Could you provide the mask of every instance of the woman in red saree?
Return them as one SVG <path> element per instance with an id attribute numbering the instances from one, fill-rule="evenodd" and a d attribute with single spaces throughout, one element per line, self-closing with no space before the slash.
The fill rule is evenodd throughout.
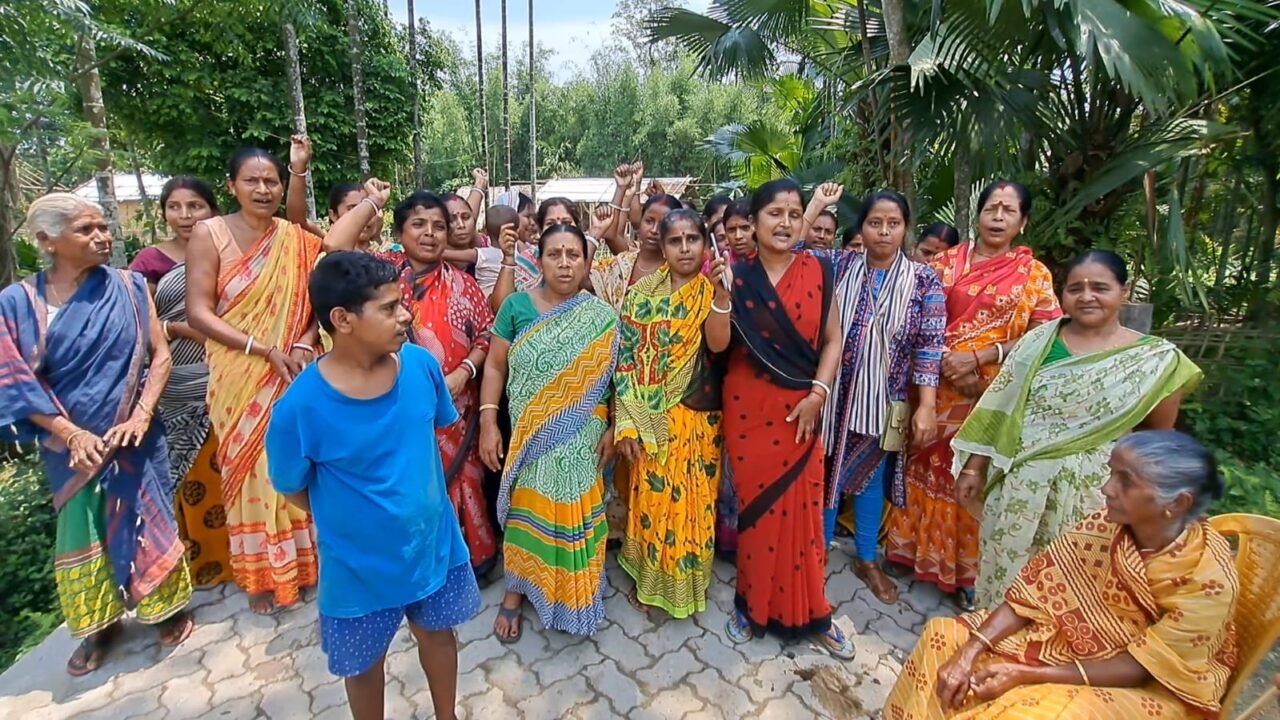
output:
<path id="1" fill-rule="evenodd" d="M 264 150 L 249 147 L 233 154 L 228 171 L 228 188 L 241 209 L 235 213 L 202 221 L 194 229 L 187 251 L 187 308 L 190 327 L 207 337 L 209 419 L 220 442 L 218 453 L 233 578 L 250 596 L 250 609 L 260 614 L 298 602 L 301 589 L 316 585 L 318 568 L 311 515 L 287 502 L 270 484 L 264 442 L 271 406 L 314 354 L 319 338 L 307 291 L 307 278 L 321 251 L 321 239 L 275 216 L 284 193 L 284 166 Z"/>
<path id="2" fill-rule="evenodd" d="M 751 203 L 759 253 L 735 266 L 731 307 L 733 335 L 728 373 L 724 383 L 724 432 L 726 449 L 735 471 L 733 482 L 739 502 L 736 611 L 725 629 L 734 642 L 744 642 L 769 630 L 787 640 L 813 636 L 837 658 L 851 659 L 853 646 L 831 620 L 831 608 L 825 596 L 825 562 L 823 530 L 824 451 L 821 446 L 818 418 L 837 371 L 841 332 L 833 306 L 832 271 L 811 255 L 790 252 L 799 236 L 803 207 L 799 186 L 787 178 L 767 183 L 756 192 Z"/>
<path id="3" fill-rule="evenodd" d="M 471 276 L 443 260 L 449 237 L 450 219 L 448 208 L 439 196 L 418 190 L 399 203 L 393 211 L 393 231 L 402 250 L 375 253 L 402 270 L 401 282 L 405 305 L 413 315 L 409 340 L 431 352 L 440 363 L 461 421 L 435 431 L 444 467 L 447 489 L 470 553 L 472 568 L 478 577 L 486 576 L 497 562 L 497 541 L 483 492 L 484 470 L 478 452 L 479 385 L 476 378 L 488 352 L 494 315 L 482 290 Z M 365 193 L 371 199 L 349 212 L 353 219 L 341 218 L 325 238 L 338 249 L 354 249 L 361 228 L 388 198 L 389 185 L 375 179 L 366 183 Z"/>
<path id="4" fill-rule="evenodd" d="M 907 501 L 905 507 L 891 507 L 886 527 L 886 554 L 892 574 L 905 574 L 895 566 L 903 566 L 918 579 L 934 583 L 945 592 L 954 592 L 960 609 L 972 611 L 979 556 L 979 521 L 957 503 L 951 441 L 1013 346 L 1031 328 L 1062 316 L 1048 269 L 1034 258 L 1029 248 L 1012 246 L 1027 224 L 1031 203 L 1028 191 L 1017 183 L 998 181 L 986 187 L 979 199 L 978 240 L 952 248 L 938 257 L 934 265 L 946 295 L 947 323 L 941 381 L 937 393 L 938 439 L 912 453 L 906 467 Z"/>

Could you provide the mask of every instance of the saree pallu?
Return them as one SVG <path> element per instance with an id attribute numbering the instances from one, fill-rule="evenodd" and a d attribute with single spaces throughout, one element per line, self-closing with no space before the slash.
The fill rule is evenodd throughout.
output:
<path id="1" fill-rule="evenodd" d="M 197 588 L 209 588 L 232 580 L 229 545 L 226 524 L 226 512 L 221 493 L 221 483 L 216 458 L 219 445 L 217 437 L 210 432 L 198 454 L 195 462 L 181 482 L 177 496 L 177 514 L 180 534 L 186 546 L 186 555 L 193 581 Z"/>
<path id="2" fill-rule="evenodd" d="M 1127 651 L 1153 678 L 1141 688 L 1107 688 L 1046 684 L 1021 686 L 988 703 L 972 699 L 957 712 L 943 712 L 936 696 L 937 670 L 985 619 L 987 612 L 930 621 L 889 696 L 883 717 L 894 720 L 934 718 L 1216 718 L 1238 657 L 1232 622 L 1238 586 L 1230 544 L 1203 521 L 1192 521 L 1177 540 L 1161 551 L 1140 552 L 1127 528 L 1109 522 L 1098 512 L 1056 540 L 1024 567 L 1005 597 L 1010 607 L 1031 623 L 981 656 L 978 668 L 998 661 L 1053 667 L 1110 658 Z"/>
<path id="3" fill-rule="evenodd" d="M 974 587 L 978 570 L 979 548 L 979 521 L 957 504 L 951 441 L 978 400 L 959 393 L 944 376 L 939 383 L 936 400 L 938 431 L 937 440 L 910 453 L 905 464 L 906 507 L 891 507 L 886 526 L 885 552 L 890 561 L 913 569 L 916 579 L 933 583 L 946 592 Z M 933 266 L 946 293 L 947 317 L 945 344 L 949 351 L 973 351 L 1020 338 L 1031 324 L 1048 322 L 1061 316 L 1048 269 L 1034 259 L 1028 247 L 1014 248 L 1003 256 L 972 264 L 972 244 L 963 244 L 947 251 Z M 981 366 L 980 379 L 985 386 L 997 375 L 997 365 Z"/>
<path id="4" fill-rule="evenodd" d="M 660 607 L 673 617 L 683 618 L 705 609 L 714 555 L 715 506 L 721 457 L 719 380 L 714 375 L 704 345 L 703 329 L 715 293 L 709 280 L 699 274 L 673 293 L 669 273 L 665 268 L 637 283 L 628 294 L 622 315 L 619 359 L 615 379 L 615 438 L 636 440 L 645 451 L 638 463 L 630 466 L 627 529 L 618 563 L 635 579 L 637 598 L 644 604 Z"/>
<path id="5" fill-rule="evenodd" d="M 1161 401 L 1175 393 L 1193 388 L 1201 376 L 1200 370 L 1171 343 L 1148 335 L 1124 347 L 1072 357 L 1044 365 L 1064 321 L 1055 321 L 1031 330 L 1010 354 L 999 373 L 953 440 L 956 473 L 973 453 L 991 458 L 983 506 L 980 568 L 977 587 L 978 607 L 993 607 L 1001 601 L 1005 589 L 1032 556 L 1104 503 L 1100 489 L 1110 476 L 1108 461 L 1113 443 L 1138 425 Z"/>
<path id="6" fill-rule="evenodd" d="M 617 311 L 621 311 L 628 290 L 631 286 L 631 278 L 640 250 L 630 250 L 621 254 L 596 259 L 590 271 L 590 278 L 595 295 L 610 305 Z"/>
<path id="7" fill-rule="evenodd" d="M 309 514 L 291 504 L 270 486 L 264 442 L 271 407 L 287 386 L 266 360 L 211 341 L 207 346 L 210 375 L 208 402 L 213 429 L 221 441 L 218 455 L 229 536 L 232 572 L 236 583 L 251 595 L 271 595 L 276 606 L 295 604 L 302 588 L 316 585 L 317 563 L 313 526 Z M 320 252 L 320 239 L 280 219 L 274 226 L 235 262 L 223 263 L 217 284 L 216 313 L 229 324 L 254 337 L 256 343 L 285 348 L 300 340 L 313 319 L 306 282 Z M 224 242 L 235 242 L 221 217 L 205 221 L 215 234 L 224 234 Z"/>
<path id="8" fill-rule="evenodd" d="M 162 423 L 151 423 L 138 447 L 121 447 L 108 452 L 101 465 L 93 471 L 71 470 L 67 446 L 27 419 L 34 415 L 61 416 L 97 436 L 130 417 L 142 393 L 150 327 L 148 291 L 142 276 L 99 266 L 91 271 L 50 323 L 43 272 L 0 291 L 0 430 L 6 439 L 38 441 L 57 516 L 54 571 L 60 602 L 73 637 L 84 637 L 113 623 L 128 609 L 136 609 L 140 622 L 157 623 L 183 610 L 191 595 L 191 585 L 169 493 L 169 471 Z"/>
<path id="9" fill-rule="evenodd" d="M 799 254 L 774 288 L 758 259 L 736 265 L 733 298 L 733 345 L 724 387 L 724 442 L 734 468 L 734 484 L 739 503 L 736 593 L 735 604 L 757 634 L 769 631 L 789 641 L 829 630 L 832 612 L 825 596 L 825 561 L 822 512 L 824 463 L 820 431 L 804 444 L 795 443 L 796 425 L 785 421 L 789 414 L 812 390 L 832 289 L 829 270 L 814 257 Z"/>
<path id="10" fill-rule="evenodd" d="M 508 591 L 527 596 L 544 627 L 579 635 L 593 634 L 603 618 L 604 561 L 607 536 L 602 481 L 594 452 L 608 426 L 607 393 L 617 357 L 617 315 L 609 305 L 584 292 L 542 314 L 514 338 L 509 353 L 508 391 L 513 427 L 498 503 L 499 519 L 505 524 L 504 560 Z"/>
<path id="11" fill-rule="evenodd" d="M 403 257 L 397 265 L 403 268 L 401 280 L 407 305 L 413 316 L 411 331 L 412 342 L 431 352 L 446 375 L 458 369 L 474 349 L 489 350 L 493 313 L 482 291 L 472 277 L 445 263 L 416 274 Z M 461 421 L 435 431 L 443 465 L 448 493 L 469 551 L 472 569 L 482 576 L 492 568 L 497 559 L 497 541 L 484 494 L 485 470 L 478 453 L 479 390 L 477 379 L 471 379 L 454 401 Z"/>

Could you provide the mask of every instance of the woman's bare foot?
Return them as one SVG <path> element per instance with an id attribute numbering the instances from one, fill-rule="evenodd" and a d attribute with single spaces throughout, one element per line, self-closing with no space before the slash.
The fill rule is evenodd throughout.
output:
<path id="1" fill-rule="evenodd" d="M 277 609 L 272 595 L 268 593 L 259 595 L 250 595 L 248 601 L 250 609 L 253 613 L 260 615 L 273 615 Z"/>
<path id="2" fill-rule="evenodd" d="M 161 646 L 167 647 L 175 647 L 179 645 L 189 637 L 194 627 L 193 617 L 188 613 L 183 611 L 159 624 Z"/>
<path id="3" fill-rule="evenodd" d="M 66 667 L 68 674 L 77 677 L 86 675 L 98 669 L 102 664 L 118 633 L 119 627 L 118 622 L 113 624 L 85 638 L 76 649 L 68 661 Z"/>
<path id="4" fill-rule="evenodd" d="M 633 587 L 631 591 L 628 593 L 627 598 L 633 608 L 642 613 L 647 613 L 649 609 L 649 606 L 643 603 L 638 596 L 638 588 Z"/>
<path id="5" fill-rule="evenodd" d="M 895 604 L 899 598 L 898 589 L 896 585 L 884 572 L 877 563 L 855 559 L 853 563 L 854 574 L 865 583 L 879 601 L 887 605 Z"/>

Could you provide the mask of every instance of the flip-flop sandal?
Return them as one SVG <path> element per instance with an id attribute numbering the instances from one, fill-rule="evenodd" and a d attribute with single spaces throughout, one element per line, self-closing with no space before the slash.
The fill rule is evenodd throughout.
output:
<path id="1" fill-rule="evenodd" d="M 818 644 L 835 658 L 848 661 L 855 658 L 855 649 L 850 639 L 842 633 L 836 625 L 832 624 L 827 632 L 818 635 Z"/>
<path id="2" fill-rule="evenodd" d="M 957 607 L 963 612 L 973 612 L 977 611 L 975 590 L 971 588 L 958 588 L 953 595 L 953 601 Z"/>
<path id="3" fill-rule="evenodd" d="M 194 628 L 194 621 L 190 614 L 184 612 L 168 620 L 161 624 L 160 644 L 164 647 L 176 647 L 184 642 L 191 634 Z M 183 625 L 175 640 L 171 639 L 166 640 L 166 635 L 171 628 L 180 623 Z"/>
<path id="4" fill-rule="evenodd" d="M 499 635 L 495 625 L 494 634 L 500 643 L 505 644 L 513 644 L 517 642 L 521 639 L 523 631 L 523 625 L 522 606 L 511 608 L 500 606 L 498 612 L 498 618 L 507 620 L 508 627 L 515 626 L 515 631 L 514 635 Z"/>
<path id="5" fill-rule="evenodd" d="M 642 602 L 638 597 L 638 589 L 634 588 L 628 593 L 627 598 L 632 607 L 638 611 L 647 614 L 650 608 L 650 607 Z"/>
<path id="6" fill-rule="evenodd" d="M 739 644 L 747 643 L 753 639 L 753 632 L 750 625 L 740 611 L 736 610 L 726 623 L 726 634 L 734 643 Z"/>
<path id="7" fill-rule="evenodd" d="M 101 667 L 108 651 L 116 634 L 116 626 L 112 625 L 96 634 L 84 638 L 67 662 L 66 669 L 67 673 L 74 677 L 80 677 L 90 674 Z"/>
<path id="8" fill-rule="evenodd" d="M 862 580 L 879 602 L 888 605 L 892 605 L 898 602 L 899 596 L 897 585 L 874 563 L 855 560 L 853 570 L 856 577 Z"/>

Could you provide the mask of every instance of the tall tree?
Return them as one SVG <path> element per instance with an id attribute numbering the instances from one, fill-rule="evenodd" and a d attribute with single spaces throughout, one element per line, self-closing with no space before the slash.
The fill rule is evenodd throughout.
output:
<path id="1" fill-rule="evenodd" d="M 476 53 L 479 118 L 481 133 L 481 150 L 484 166 L 491 174 L 495 174 L 491 159 L 486 94 L 484 55 L 482 29 L 482 19 L 481 0 L 475 0 Z"/>
<path id="2" fill-rule="evenodd" d="M 510 109 L 510 91 L 508 45 L 508 25 L 507 0 L 501 0 L 501 46 L 502 84 L 502 113 L 504 148 L 504 183 L 509 190 L 512 184 L 512 163 L 510 122 L 511 118 Z"/>
<path id="3" fill-rule="evenodd" d="M 409 67 L 412 80 L 413 142 L 413 179 L 415 188 L 422 187 L 422 131 L 420 97 L 420 82 L 417 65 L 418 56 L 417 41 L 417 24 L 414 0 L 407 0 L 409 56 Z"/>
<path id="4" fill-rule="evenodd" d="M 283 34 L 286 58 L 286 65 L 290 84 L 294 113 L 293 127 L 296 134 L 307 135 L 307 123 L 302 81 L 302 75 L 297 36 L 293 23 L 286 20 L 283 24 Z M 317 218 L 312 174 L 308 171 L 305 178 L 308 214 L 313 221 Z"/>
<path id="5" fill-rule="evenodd" d="M 531 190 L 530 196 L 536 198 L 537 188 L 537 134 L 536 111 L 536 72 L 534 26 L 534 0 L 528 0 L 528 74 L 529 86 L 528 93 L 529 115 L 529 161 Z"/>
<path id="6" fill-rule="evenodd" d="M 350 42 L 350 54 L 358 164 L 362 181 L 371 175 L 365 100 L 363 57 L 363 46 L 359 0 L 347 0 L 347 23 Z"/>
<path id="7" fill-rule="evenodd" d="M 95 131 L 95 148 L 97 155 L 95 178 L 99 201 L 112 236 L 118 240 L 112 246 L 111 261 L 114 266 L 123 267 L 126 263 L 123 238 L 120 232 L 119 212 L 114 183 L 114 176 L 109 133 L 100 77 L 95 42 L 90 33 L 82 33 L 77 44 L 78 89 L 81 96 L 85 118 Z"/>

